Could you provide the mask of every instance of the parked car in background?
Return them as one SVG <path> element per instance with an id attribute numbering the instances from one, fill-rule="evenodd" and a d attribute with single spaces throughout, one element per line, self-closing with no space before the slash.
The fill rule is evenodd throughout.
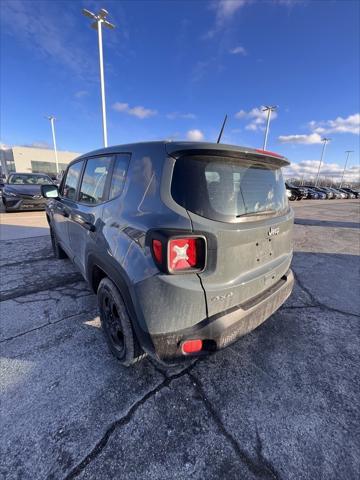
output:
<path id="1" fill-rule="evenodd" d="M 293 192 L 293 196 L 295 200 L 299 200 L 307 198 L 307 189 L 301 186 L 295 186 L 292 184 L 288 182 L 285 183 L 286 188 Z"/>
<path id="2" fill-rule="evenodd" d="M 11 173 L 8 177 L 6 182 L 4 185 L 2 198 L 5 210 L 7 212 L 19 210 L 35 210 L 44 209 L 47 202 L 41 193 L 41 185 L 54 185 L 51 179 L 48 175 L 39 173 Z"/>
<path id="3" fill-rule="evenodd" d="M 319 193 L 312 187 L 307 187 L 307 199 L 319 199 Z"/>
<path id="4" fill-rule="evenodd" d="M 320 187 L 312 187 L 313 190 L 318 193 L 319 199 L 326 199 L 328 198 L 328 194 Z"/>
<path id="5" fill-rule="evenodd" d="M 334 196 L 333 192 L 332 192 L 325 187 L 316 187 L 316 190 L 325 194 L 325 198 L 327 199 L 331 199 L 335 197 Z"/>
<path id="6" fill-rule="evenodd" d="M 42 185 L 42 194 L 50 200 L 46 208 L 55 257 L 62 258 L 67 255 L 77 266 L 98 297 L 101 324 L 111 352 L 125 365 L 130 365 L 145 352 L 163 362 L 172 363 L 191 357 L 209 354 L 227 346 L 265 321 L 290 295 L 294 282 L 291 270 L 293 215 L 288 203 L 281 167 L 289 165 L 285 158 L 270 152 L 221 144 L 181 142 L 146 142 L 102 149 L 79 157 L 69 165 L 59 188 L 54 185 Z"/>
<path id="7" fill-rule="evenodd" d="M 360 198 L 360 192 L 354 189 L 348 188 L 349 187 L 345 187 L 341 189 L 343 190 L 353 194 L 354 196 L 354 198 Z"/>
<path id="8" fill-rule="evenodd" d="M 286 187 L 286 194 L 290 201 L 300 200 L 302 199 L 302 195 L 295 189 L 290 188 Z"/>
<path id="9" fill-rule="evenodd" d="M 327 199 L 327 195 L 321 188 L 317 187 L 313 187 L 312 190 L 313 190 L 318 194 L 318 198 L 323 200 L 326 199 Z"/>
<path id="10" fill-rule="evenodd" d="M 333 187 L 330 188 L 338 195 L 337 198 L 341 199 L 345 199 L 347 198 L 347 194 L 346 194 L 338 189 Z"/>
<path id="11" fill-rule="evenodd" d="M 316 187 L 311 185 L 307 185 L 305 186 L 308 192 L 308 199 L 326 199 L 327 197 L 326 193 L 321 189 L 318 187 Z"/>
<path id="12" fill-rule="evenodd" d="M 338 188 L 337 190 L 345 194 L 347 199 L 352 199 L 356 198 L 356 197 L 353 193 L 342 188 Z"/>

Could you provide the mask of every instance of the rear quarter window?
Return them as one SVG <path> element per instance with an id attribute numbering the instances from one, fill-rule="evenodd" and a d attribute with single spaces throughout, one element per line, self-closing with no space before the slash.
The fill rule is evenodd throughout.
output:
<path id="1" fill-rule="evenodd" d="M 81 171 L 82 171 L 83 161 L 79 161 L 70 166 L 67 171 L 65 179 L 63 183 L 62 190 L 62 196 L 71 200 L 76 200 L 76 193 L 80 177 Z"/>
<path id="2" fill-rule="evenodd" d="M 118 154 L 116 157 L 113 171 L 111 181 L 110 188 L 109 199 L 113 199 L 121 194 L 123 190 L 126 178 L 129 163 L 130 159 L 130 154 Z"/>

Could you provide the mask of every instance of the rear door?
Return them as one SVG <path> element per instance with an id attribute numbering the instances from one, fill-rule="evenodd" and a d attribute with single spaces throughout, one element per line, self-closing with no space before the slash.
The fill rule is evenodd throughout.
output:
<path id="1" fill-rule="evenodd" d="M 255 161 L 227 156 L 195 155 L 184 156 L 177 160 L 174 168 L 172 186 L 172 195 L 175 201 L 187 209 L 195 232 L 204 232 L 208 239 L 208 257 L 206 270 L 200 276 L 206 295 L 209 316 L 241 304 L 261 293 L 279 280 L 289 268 L 292 254 L 291 237 L 293 217 L 288 205 L 284 181 L 279 167 L 259 158 Z"/>
<path id="2" fill-rule="evenodd" d="M 86 160 L 76 201 L 68 218 L 70 247 L 73 254 L 74 261 L 82 273 L 85 274 L 85 253 L 90 244 L 96 242 L 97 237 L 101 226 L 101 219 L 102 205 L 108 198 L 109 182 L 109 178 L 112 166 L 113 155 L 104 155 L 93 157 Z"/>

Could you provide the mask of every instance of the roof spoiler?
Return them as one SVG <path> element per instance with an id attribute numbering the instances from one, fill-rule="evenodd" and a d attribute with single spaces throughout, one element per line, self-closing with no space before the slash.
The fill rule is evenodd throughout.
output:
<path id="1" fill-rule="evenodd" d="M 243 147 L 238 149 L 235 146 L 231 148 L 231 146 L 219 144 L 201 144 L 200 142 L 198 147 L 194 149 L 194 144 L 189 144 L 188 148 L 184 145 L 177 145 L 178 148 L 171 148 L 176 146 L 167 143 L 166 147 L 169 154 L 176 159 L 184 155 L 202 155 L 238 158 L 246 159 L 252 161 L 259 161 L 280 167 L 284 167 L 290 165 L 290 162 L 283 156 L 273 152 L 259 149 L 247 149 Z"/>

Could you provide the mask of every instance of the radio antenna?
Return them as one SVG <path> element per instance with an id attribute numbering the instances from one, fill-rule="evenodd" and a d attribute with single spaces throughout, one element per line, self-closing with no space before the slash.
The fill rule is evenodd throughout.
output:
<path id="1" fill-rule="evenodd" d="M 217 143 L 221 143 L 220 142 L 223 132 L 227 119 L 227 114 L 226 114 L 222 125 L 221 130 L 219 134 L 219 136 L 217 140 Z"/>

